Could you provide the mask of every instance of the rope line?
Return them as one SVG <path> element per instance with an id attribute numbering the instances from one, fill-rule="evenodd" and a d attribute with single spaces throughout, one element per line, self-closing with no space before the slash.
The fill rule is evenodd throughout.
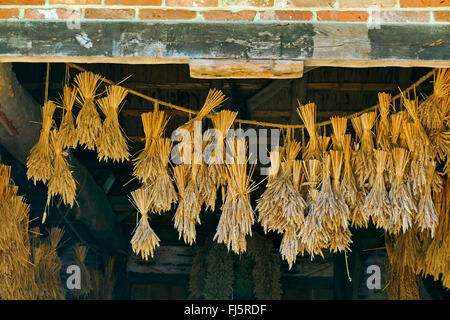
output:
<path id="1" fill-rule="evenodd" d="M 200 112 L 193 110 L 173 104 L 154 98 L 148 96 L 132 89 L 127 88 L 123 86 L 128 92 L 132 94 L 154 103 L 187 113 L 190 115 L 195 115 Z M 301 124 L 283 124 L 257 121 L 251 120 L 235 119 L 234 123 L 247 124 L 266 127 L 273 127 L 283 129 L 303 129 L 306 127 Z M 429 78 L 434 75 L 437 69 L 433 69 L 410 86 L 403 91 L 403 94 L 412 90 L 414 90 L 425 81 Z M 352 114 L 343 117 L 349 119 L 350 119 L 371 111 L 373 111 L 377 109 L 378 104 Z M 77 70 L 84 72 L 90 72 L 79 65 L 72 63 L 68 63 L 68 66 Z M 324 127 L 327 125 L 331 124 L 331 120 L 327 120 L 327 121 L 316 123 L 316 127 Z M 102 82 L 112 85 L 117 85 L 112 81 L 102 77 Z M 402 91 L 392 98 L 392 102 L 402 97 Z M 206 117 L 210 118 L 212 117 L 209 113 Z"/>

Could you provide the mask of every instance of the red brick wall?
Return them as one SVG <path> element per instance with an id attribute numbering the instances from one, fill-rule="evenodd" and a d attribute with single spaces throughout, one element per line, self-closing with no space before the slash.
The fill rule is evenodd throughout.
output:
<path id="1" fill-rule="evenodd" d="M 371 17 L 378 18 L 383 23 L 450 23 L 450 0 L 0 0 L 0 20 L 7 19 L 44 19 L 48 20 L 69 19 L 132 20 L 166 21 L 170 20 L 179 21 L 252 21 L 259 22 L 282 21 L 345 22 L 367 22 Z M 372 15 L 368 12 L 372 5 L 375 10 Z"/>

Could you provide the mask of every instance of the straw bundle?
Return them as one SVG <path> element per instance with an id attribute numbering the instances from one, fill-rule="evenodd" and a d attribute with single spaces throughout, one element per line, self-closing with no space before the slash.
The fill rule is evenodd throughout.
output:
<path id="1" fill-rule="evenodd" d="M 361 136 L 361 146 L 359 150 L 355 154 L 355 172 L 357 177 L 357 181 L 360 187 L 364 187 L 367 181 L 372 186 L 375 176 L 375 160 L 373 150 L 374 146 L 372 129 L 375 123 L 377 113 L 373 112 L 363 114 L 359 117 L 362 131 Z M 358 121 L 353 119 L 353 124 L 357 126 Z"/>
<path id="2" fill-rule="evenodd" d="M 89 296 L 93 287 L 92 280 L 89 272 L 85 264 L 85 261 L 88 249 L 87 247 L 78 244 L 74 249 L 75 255 L 75 263 L 80 267 L 81 273 L 81 283 L 80 290 L 73 290 L 73 295 L 76 297 L 85 297 Z"/>
<path id="3" fill-rule="evenodd" d="M 372 188 L 366 197 L 363 204 L 362 211 L 367 213 L 371 216 L 373 221 L 377 228 L 388 228 L 388 224 L 392 216 L 392 208 L 385 185 L 384 174 L 388 153 L 382 150 L 375 150 L 376 168 L 376 176 Z"/>
<path id="4" fill-rule="evenodd" d="M 62 138 L 64 148 L 75 148 L 78 144 L 77 135 L 75 127 L 73 114 L 72 112 L 73 106 L 75 102 L 77 94 L 77 88 L 72 88 L 67 85 L 63 87 L 63 94 L 61 97 L 62 102 L 62 106 L 64 111 L 63 117 L 59 127 L 59 134 Z"/>
<path id="5" fill-rule="evenodd" d="M 107 96 L 98 100 L 97 102 L 100 108 L 106 117 L 97 140 L 97 147 L 98 157 L 100 161 L 104 160 L 107 161 L 110 159 L 114 162 L 121 162 L 129 159 L 129 154 L 126 139 L 122 133 L 119 123 L 118 115 L 120 106 L 127 94 L 127 90 L 119 86 L 108 86 L 106 89 Z"/>
<path id="6" fill-rule="evenodd" d="M 196 233 L 195 224 L 200 222 L 200 215 L 201 207 L 198 189 L 195 184 L 198 167 L 198 165 L 191 166 L 185 164 L 177 166 L 173 169 L 175 181 L 178 190 L 179 198 L 178 206 L 175 214 L 174 221 L 175 221 L 174 225 L 179 234 L 179 238 L 183 237 L 184 243 L 191 245 L 196 241 Z"/>
<path id="7" fill-rule="evenodd" d="M 148 260 L 149 255 L 153 258 L 155 248 L 159 246 L 160 239 L 158 237 L 150 226 L 148 219 L 148 212 L 150 208 L 150 198 L 147 190 L 143 189 L 137 189 L 131 193 L 131 198 L 130 200 L 135 207 L 141 215 L 141 217 L 138 223 L 133 236 L 131 240 L 132 250 L 136 255 L 140 254 L 143 259 Z"/>
<path id="8" fill-rule="evenodd" d="M 29 157 L 27 159 L 27 178 L 32 180 L 35 185 L 37 180 L 45 183 L 53 176 L 53 167 L 52 163 L 53 157 L 53 151 L 51 148 L 49 141 L 50 131 L 52 127 L 53 123 L 52 117 L 57 105 L 51 101 L 46 102 L 42 108 L 42 127 L 39 139 L 36 145 L 32 147 Z"/>
<path id="9" fill-rule="evenodd" d="M 426 181 L 427 181 L 424 192 L 418 204 L 418 209 L 415 221 L 418 226 L 422 232 L 425 230 L 429 230 L 433 239 L 435 231 L 438 223 L 438 217 L 432 198 L 431 192 L 433 176 L 435 171 L 435 165 L 436 165 L 434 161 L 428 161 L 425 166 L 426 170 Z"/>
<path id="10" fill-rule="evenodd" d="M 156 179 L 159 168 L 161 166 L 157 151 L 157 142 L 161 137 L 168 122 L 168 119 L 164 111 L 154 110 L 156 111 L 141 114 L 142 123 L 145 135 L 145 147 L 134 160 L 133 176 L 137 178 L 142 182 L 151 184 Z"/>
<path id="11" fill-rule="evenodd" d="M 89 150 L 94 150 L 96 145 L 96 140 L 99 136 L 102 128 L 102 124 L 100 116 L 97 111 L 94 101 L 96 91 L 102 79 L 100 76 L 91 72 L 82 72 L 77 75 L 74 80 L 77 87 L 77 101 L 82 107 L 78 114 L 76 121 L 77 129 L 76 128 L 77 133 L 78 143 Z"/>
<path id="12" fill-rule="evenodd" d="M 341 152 L 344 148 L 344 139 L 347 126 L 347 118 L 343 117 L 331 117 L 331 122 L 333 129 L 333 133 L 332 137 L 333 145 L 334 150 L 341 150 Z"/>
<path id="13" fill-rule="evenodd" d="M 52 148 L 54 151 L 54 169 L 53 174 L 49 180 L 48 185 L 48 195 L 47 204 L 50 204 L 50 199 L 59 194 L 64 204 L 72 208 L 76 198 L 76 183 L 66 159 L 67 153 L 63 148 L 63 143 L 62 138 L 56 130 L 52 130 L 50 134 L 50 139 Z"/>
<path id="14" fill-rule="evenodd" d="M 208 115 L 209 113 L 214 112 L 215 109 L 220 107 L 221 105 L 226 99 L 225 95 L 219 90 L 215 89 L 210 89 L 204 104 L 198 114 L 193 118 L 186 123 L 181 127 L 189 131 L 193 131 L 194 124 L 196 121 L 200 121 Z"/>
<path id="15" fill-rule="evenodd" d="M 321 159 L 321 155 L 319 147 L 319 141 L 316 129 L 316 105 L 313 103 L 309 103 L 303 106 L 299 105 L 297 112 L 304 124 L 309 135 L 309 140 L 307 144 L 306 148 L 303 154 L 303 158 L 307 160 L 310 159 Z"/>
<path id="16" fill-rule="evenodd" d="M 250 201 L 250 192 L 252 191 L 251 178 L 254 169 L 253 165 L 247 174 L 248 157 L 246 156 L 247 150 L 246 142 L 244 138 L 234 138 L 229 145 L 230 150 L 233 157 L 233 163 L 227 165 L 227 183 L 228 187 L 225 201 L 222 207 L 222 212 L 214 238 L 217 242 L 226 244 L 228 249 L 238 254 L 246 251 L 246 235 L 252 235 L 251 228 L 254 222 L 254 213 Z"/>
<path id="17" fill-rule="evenodd" d="M 344 138 L 344 168 L 342 180 L 340 188 L 341 193 L 351 212 L 350 220 L 352 224 L 351 225 L 355 227 L 367 227 L 370 217 L 366 213 L 361 210 L 362 204 L 362 200 L 365 195 L 363 190 L 358 190 L 353 170 L 351 160 L 352 162 L 353 152 L 351 144 L 351 135 L 346 134 Z"/>
<path id="18" fill-rule="evenodd" d="M 406 149 L 400 148 L 394 148 L 392 151 L 392 158 L 395 175 L 391 185 L 389 196 L 390 202 L 392 206 L 392 211 L 391 218 L 389 222 L 388 231 L 393 234 L 396 234 L 402 230 L 404 234 L 410 227 L 411 229 L 413 219 L 417 211 L 417 208 L 412 196 L 409 186 L 406 182 L 406 171 L 409 160 L 409 153 Z"/>
<path id="19" fill-rule="evenodd" d="M 162 211 L 167 211 L 171 209 L 173 203 L 177 203 L 178 197 L 168 170 L 168 166 L 170 154 L 172 147 L 172 141 L 167 138 L 156 140 L 156 145 L 155 147 L 156 153 L 159 159 L 158 166 L 154 168 L 156 177 L 153 183 L 143 186 L 149 188 L 150 204 L 151 202 L 150 209 L 153 212 L 159 213 Z"/>
<path id="20" fill-rule="evenodd" d="M 405 111 L 401 111 L 390 115 L 390 137 L 391 139 L 390 144 L 394 147 L 406 147 L 406 142 L 402 141 L 401 137 L 401 133 L 404 128 L 403 129 L 403 124 L 406 118 L 406 113 Z"/>
<path id="21" fill-rule="evenodd" d="M 380 116 L 380 119 L 377 125 L 377 144 L 378 148 L 385 150 L 391 150 L 390 139 L 389 117 L 389 113 L 391 105 L 391 95 L 386 93 L 378 93 L 378 101 L 379 99 L 378 108 Z"/>

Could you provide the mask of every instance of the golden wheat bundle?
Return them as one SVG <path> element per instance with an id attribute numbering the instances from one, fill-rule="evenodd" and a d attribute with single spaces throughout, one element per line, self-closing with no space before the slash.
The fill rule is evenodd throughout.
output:
<path id="1" fill-rule="evenodd" d="M 432 275 L 435 279 L 439 279 L 440 273 L 444 276 L 450 274 L 450 218 L 449 214 L 450 202 L 450 177 L 447 177 L 445 185 L 441 191 L 434 194 L 434 199 L 435 207 L 439 217 L 439 221 L 434 236 L 426 250 L 424 262 L 421 270 L 424 276 L 428 275 Z"/>
<path id="2" fill-rule="evenodd" d="M 375 180 L 370 191 L 366 197 L 362 209 L 363 212 L 367 212 L 372 218 L 372 220 L 377 228 L 383 228 L 387 231 L 389 222 L 392 218 L 392 209 L 386 188 L 384 175 L 386 167 L 388 152 L 381 150 L 375 150 L 376 168 L 376 175 Z"/>
<path id="3" fill-rule="evenodd" d="M 308 160 L 309 159 L 321 159 L 321 155 L 319 147 L 319 142 L 318 135 L 316 129 L 316 105 L 313 103 L 309 103 L 303 106 L 299 105 L 297 112 L 304 124 L 309 135 L 309 140 L 307 144 L 306 148 L 303 154 L 303 158 Z"/>
<path id="4" fill-rule="evenodd" d="M 375 123 L 376 117 L 376 112 L 370 112 L 364 114 L 360 116 L 360 121 L 362 130 L 361 139 L 361 145 L 359 150 L 355 154 L 355 173 L 357 177 L 358 185 L 362 187 L 366 185 L 367 182 L 371 186 L 375 177 L 375 161 L 373 149 L 374 148 L 373 135 L 372 129 Z"/>
<path id="5" fill-rule="evenodd" d="M 160 165 L 159 161 L 160 159 L 157 153 L 157 142 L 161 137 L 168 122 L 168 118 L 164 112 L 159 110 L 154 111 L 141 114 L 142 123 L 145 135 L 145 147 L 134 160 L 133 176 L 137 178 L 142 182 L 151 184 L 157 178 L 157 169 Z"/>
<path id="6" fill-rule="evenodd" d="M 255 166 L 250 167 L 249 172 L 247 172 L 248 165 L 247 148 L 245 138 L 241 137 L 228 141 L 230 150 L 233 157 L 233 162 L 227 165 L 227 183 L 228 187 L 225 201 L 222 207 L 222 212 L 214 238 L 217 242 L 226 244 L 228 249 L 238 254 L 246 251 L 246 241 L 245 237 L 252 234 L 251 228 L 254 222 L 254 212 L 251 206 L 250 199 L 250 193 L 252 190 L 251 176 Z"/>
<path id="7" fill-rule="evenodd" d="M 63 87 L 63 93 L 61 97 L 62 103 L 63 113 L 63 117 L 59 127 L 59 133 L 62 137 L 63 145 L 64 148 L 76 148 L 77 144 L 78 144 L 77 135 L 74 122 L 74 117 L 72 112 L 73 106 L 75 102 L 77 94 L 77 88 L 72 88 L 67 85 Z"/>
<path id="8" fill-rule="evenodd" d="M 297 255 L 302 249 L 300 240 L 296 226 L 289 226 L 285 231 L 280 245 L 280 249 L 279 249 L 282 259 L 287 261 L 290 270 L 295 263 Z"/>
<path id="9" fill-rule="evenodd" d="M 401 131 L 403 130 L 403 124 L 406 118 L 406 111 L 400 111 L 398 112 L 390 115 L 390 136 L 391 140 L 390 142 L 393 147 L 406 147 L 406 142 L 402 141 Z"/>
<path id="10" fill-rule="evenodd" d="M 150 226 L 148 219 L 148 213 L 150 208 L 151 202 L 148 192 L 148 190 L 140 188 L 136 190 L 131 193 L 131 198 L 130 200 L 134 206 L 139 212 L 141 215 L 139 222 L 136 227 L 134 234 L 131 240 L 132 249 L 135 254 L 138 255 L 140 254 L 143 259 L 147 260 L 150 255 L 153 259 L 155 248 L 159 246 L 160 240 L 153 230 Z"/>
<path id="11" fill-rule="evenodd" d="M 420 120 L 419 115 L 418 99 L 407 99 L 403 93 L 402 96 L 402 103 L 409 115 L 413 121 L 415 127 L 417 138 L 425 148 L 429 146 L 429 140 L 424 128 Z"/>
<path id="12" fill-rule="evenodd" d="M 73 176 L 66 158 L 67 154 L 67 151 L 63 149 L 63 145 L 62 138 L 56 130 L 52 130 L 50 134 L 50 139 L 52 148 L 54 151 L 54 169 L 53 174 L 49 180 L 48 185 L 48 196 L 47 203 L 49 203 L 51 198 L 57 195 L 59 195 L 65 205 L 72 207 L 76 200 L 76 182 Z"/>
<path id="13" fill-rule="evenodd" d="M 199 219 L 201 208 L 198 191 L 195 187 L 195 185 L 192 181 L 192 176 L 193 174 L 195 179 L 196 172 L 191 172 L 197 169 L 197 165 L 192 165 L 183 164 L 173 168 L 175 182 L 178 190 L 179 200 L 177 209 L 174 218 L 174 225 L 179 234 L 179 238 L 183 237 L 184 243 L 191 245 L 196 241 L 196 233 L 195 224 L 200 223 L 200 219 Z"/>
<path id="14" fill-rule="evenodd" d="M 331 117 L 331 122 L 333 129 L 332 141 L 334 150 L 340 150 L 342 151 L 344 147 L 344 138 L 347 126 L 347 118 L 343 117 Z"/>
<path id="15" fill-rule="evenodd" d="M 418 206 L 417 214 L 415 218 L 416 223 L 422 232 L 426 230 L 430 231 L 431 237 L 433 239 L 438 222 L 438 215 L 435 208 L 432 198 L 432 182 L 434 177 L 435 169 L 436 164 L 435 161 L 427 161 L 425 165 L 426 171 L 426 182 L 424 193 L 419 201 Z"/>
<path id="16" fill-rule="evenodd" d="M 144 187 L 149 189 L 150 204 L 150 211 L 158 213 L 162 211 L 167 211 L 171 209 L 173 203 L 176 203 L 178 199 L 172 180 L 168 170 L 169 159 L 172 148 L 172 141 L 168 138 L 157 139 L 155 148 L 156 154 L 159 158 L 158 165 L 154 168 L 156 177 L 152 184 L 145 184 Z"/>
<path id="17" fill-rule="evenodd" d="M 404 233 L 412 226 L 413 219 L 417 211 L 416 205 L 406 180 L 407 167 L 409 160 L 409 153 L 406 149 L 400 148 L 394 148 L 392 151 L 392 160 L 395 174 L 391 186 L 389 193 L 390 202 L 392 207 L 392 212 L 387 231 L 393 234 L 396 234 L 401 231 Z"/>
<path id="18" fill-rule="evenodd" d="M 216 144 L 214 149 L 214 153 L 209 162 L 210 172 L 216 185 L 216 190 L 220 187 L 225 186 L 226 182 L 226 166 L 224 165 L 225 149 L 225 141 L 227 132 L 231 127 L 238 113 L 227 110 L 222 110 L 213 116 L 212 120 L 215 131 L 216 137 Z"/>
<path id="19" fill-rule="evenodd" d="M 380 119 L 377 125 L 377 137 L 376 141 L 377 143 L 377 147 L 386 150 L 391 150 L 390 139 L 389 114 L 391 105 L 391 99 L 392 101 L 391 95 L 387 93 L 382 92 L 378 94 L 378 110 L 380 115 Z"/>
<path id="20" fill-rule="evenodd" d="M 98 138 L 96 143 L 97 147 L 98 157 L 100 161 L 104 160 L 107 161 L 110 159 L 114 162 L 122 162 L 129 159 L 130 154 L 129 154 L 126 140 L 120 128 L 118 116 L 120 106 L 127 94 L 127 90 L 119 86 L 107 86 L 106 89 L 107 96 L 97 100 L 98 105 L 106 117 L 104 121 Z"/>
<path id="21" fill-rule="evenodd" d="M 331 218 L 326 224 L 330 229 L 330 241 L 329 245 L 332 252 L 343 251 L 348 251 L 351 243 L 352 242 L 350 238 L 351 234 L 348 228 L 348 222 L 350 218 L 350 210 L 342 194 L 341 187 L 341 174 L 343 162 L 343 151 L 331 150 L 330 153 L 332 169 L 333 187 L 333 191 L 336 204 L 339 210 L 335 212 L 335 217 L 331 216 Z"/>
<path id="22" fill-rule="evenodd" d="M 74 247 L 75 257 L 75 264 L 80 267 L 81 274 L 80 289 L 71 291 L 75 297 L 85 297 L 89 296 L 93 287 L 92 279 L 88 270 L 86 266 L 85 261 L 87 255 L 88 247 L 78 244 Z"/>
<path id="23" fill-rule="evenodd" d="M 361 211 L 362 204 L 362 200 L 365 195 L 364 190 L 358 190 L 351 162 L 353 155 L 351 134 L 346 134 L 344 138 L 344 168 L 341 185 L 340 187 L 340 191 L 351 212 L 350 219 L 352 226 L 361 228 L 363 227 L 367 227 L 370 217 Z"/>
<path id="24" fill-rule="evenodd" d="M 207 96 L 203 106 L 197 115 L 193 118 L 180 127 L 190 131 L 194 130 L 193 129 L 195 121 L 200 121 L 204 118 L 209 114 L 215 111 L 215 109 L 219 108 L 226 99 L 225 95 L 220 90 L 214 89 L 210 89 Z"/>
<path id="25" fill-rule="evenodd" d="M 33 146 L 27 159 L 27 178 L 32 179 L 34 184 L 38 181 L 45 183 L 52 177 L 53 173 L 53 150 L 52 150 L 49 142 L 50 136 L 50 131 L 53 125 L 53 115 L 57 105 L 51 101 L 47 101 L 42 108 L 41 112 L 42 114 L 42 128 L 40 132 L 40 136 L 37 144 Z"/>
<path id="26" fill-rule="evenodd" d="M 76 119 L 77 128 L 76 128 L 78 143 L 89 150 L 94 150 L 96 145 L 96 140 L 99 136 L 102 128 L 102 122 L 94 101 L 96 93 L 102 79 L 100 76 L 91 72 L 82 72 L 77 75 L 74 80 L 77 87 L 77 92 L 78 94 L 76 98 L 78 103 L 82 106 Z"/>

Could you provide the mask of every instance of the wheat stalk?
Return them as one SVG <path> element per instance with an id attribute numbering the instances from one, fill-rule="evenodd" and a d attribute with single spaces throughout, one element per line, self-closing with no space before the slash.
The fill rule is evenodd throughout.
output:
<path id="1" fill-rule="evenodd" d="M 76 99 L 77 93 L 77 88 L 72 88 L 67 85 L 63 87 L 63 94 L 61 97 L 62 102 L 62 106 L 64 111 L 63 117 L 59 127 L 59 133 L 62 138 L 64 148 L 75 148 L 78 144 L 77 136 L 74 121 L 72 110 Z"/>

